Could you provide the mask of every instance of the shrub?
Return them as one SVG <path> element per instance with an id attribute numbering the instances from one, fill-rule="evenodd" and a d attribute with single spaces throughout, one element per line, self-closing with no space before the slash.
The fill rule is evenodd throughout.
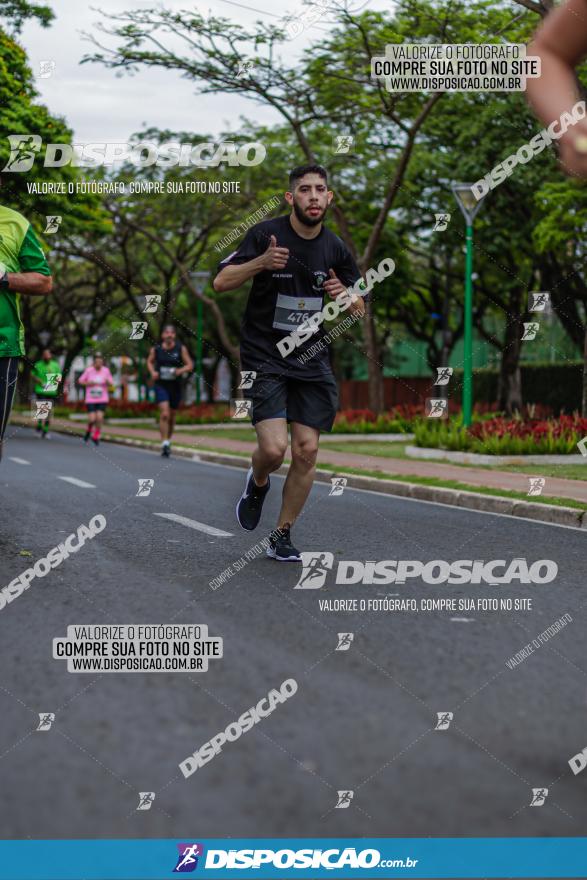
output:
<path id="1" fill-rule="evenodd" d="M 448 423 L 421 421 L 415 427 L 415 443 L 419 446 L 458 451 L 466 451 L 494 455 L 553 454 L 570 454 L 577 451 L 577 444 L 587 433 L 587 420 L 576 415 L 568 416 L 563 415 L 555 419 L 529 419 L 496 417 L 475 422 L 469 429 L 465 429 L 459 421 Z"/>

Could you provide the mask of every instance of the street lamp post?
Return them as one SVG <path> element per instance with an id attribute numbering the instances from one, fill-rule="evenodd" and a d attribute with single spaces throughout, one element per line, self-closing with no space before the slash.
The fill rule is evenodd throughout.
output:
<path id="1" fill-rule="evenodd" d="M 462 410 L 464 427 L 470 427 L 472 420 L 473 396 L 473 366 L 472 361 L 473 351 L 472 347 L 473 331 L 473 221 L 481 206 L 484 197 L 478 200 L 473 192 L 471 183 L 455 183 L 450 186 L 466 222 L 466 254 L 465 277 L 464 328 L 464 352 Z"/>
<path id="2" fill-rule="evenodd" d="M 145 388 L 144 377 L 144 341 L 142 337 L 138 341 L 137 364 L 137 381 L 138 403 L 142 402 L 144 397 L 143 392 Z M 142 318 L 145 310 L 145 296 L 141 295 L 134 298 L 137 310 Z"/>
<path id="3" fill-rule="evenodd" d="M 203 288 L 210 278 L 210 273 L 205 271 L 190 272 L 190 277 L 195 281 L 196 289 L 198 290 L 197 305 L 197 327 L 196 350 L 196 403 L 200 405 L 201 399 L 201 386 L 203 342 L 203 303 L 201 297 Z"/>

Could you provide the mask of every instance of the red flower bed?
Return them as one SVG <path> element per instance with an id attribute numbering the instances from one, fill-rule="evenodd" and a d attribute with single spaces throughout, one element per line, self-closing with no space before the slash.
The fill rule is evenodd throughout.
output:
<path id="1" fill-rule="evenodd" d="M 507 436 L 521 438 L 533 438 L 537 440 L 548 437 L 557 438 L 564 438 L 576 433 L 584 437 L 587 433 L 587 419 L 576 415 L 571 416 L 562 415 L 555 419 L 529 419 L 525 420 L 512 418 L 498 417 L 475 423 L 470 427 L 469 432 L 472 437 L 481 440 L 488 436 L 499 437 Z"/>

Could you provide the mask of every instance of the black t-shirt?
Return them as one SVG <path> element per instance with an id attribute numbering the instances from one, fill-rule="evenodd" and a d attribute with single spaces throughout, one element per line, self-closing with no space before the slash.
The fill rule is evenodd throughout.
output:
<path id="1" fill-rule="evenodd" d="M 183 365 L 182 354 L 182 344 L 178 340 L 170 350 L 166 348 L 160 343 L 155 346 L 155 352 L 156 368 L 159 375 L 157 382 L 161 383 L 174 382 L 180 382 L 182 377 L 175 377 L 175 371 Z"/>
<path id="2" fill-rule="evenodd" d="M 241 360 L 243 369 L 266 373 L 276 373 L 305 378 L 317 378 L 331 371 L 327 344 L 303 364 L 298 359 L 306 350 L 323 338 L 327 331 L 322 323 L 314 334 L 286 357 L 282 357 L 277 347 L 277 342 L 290 334 L 313 314 L 320 311 L 325 303 L 333 301 L 322 289 L 323 282 L 329 278 L 329 270 L 333 269 L 344 286 L 352 286 L 361 276 L 350 251 L 340 238 L 323 226 L 318 236 L 313 239 L 304 239 L 294 231 L 288 215 L 261 222 L 248 230 L 239 248 L 219 263 L 219 271 L 228 265 L 246 263 L 265 252 L 270 243 L 271 235 L 275 236 L 278 247 L 288 247 L 289 253 L 288 262 L 283 270 L 259 272 L 253 279 L 241 327 Z"/>

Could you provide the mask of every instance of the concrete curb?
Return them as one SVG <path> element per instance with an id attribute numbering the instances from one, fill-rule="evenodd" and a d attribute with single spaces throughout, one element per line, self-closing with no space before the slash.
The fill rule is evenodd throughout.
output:
<path id="1" fill-rule="evenodd" d="M 329 483 L 334 476 L 346 477 L 348 487 L 373 491 L 383 494 L 457 506 L 468 509 L 525 518 L 558 525 L 587 529 L 587 512 L 576 508 L 558 507 L 462 490 L 431 486 L 350 474 L 340 471 L 319 468 L 316 472 L 316 482 Z M 250 465 L 249 457 L 239 456 L 228 453 L 196 451 L 179 447 L 175 443 L 172 455 L 192 460 L 227 465 L 247 469 Z M 104 435 L 101 442 L 106 442 L 160 452 L 160 443 L 128 438 L 110 438 Z M 68 434 L 77 433 L 52 426 L 52 432 Z M 276 472 L 285 475 L 288 468 L 286 464 Z M 29 427 L 28 421 L 20 425 Z"/>

